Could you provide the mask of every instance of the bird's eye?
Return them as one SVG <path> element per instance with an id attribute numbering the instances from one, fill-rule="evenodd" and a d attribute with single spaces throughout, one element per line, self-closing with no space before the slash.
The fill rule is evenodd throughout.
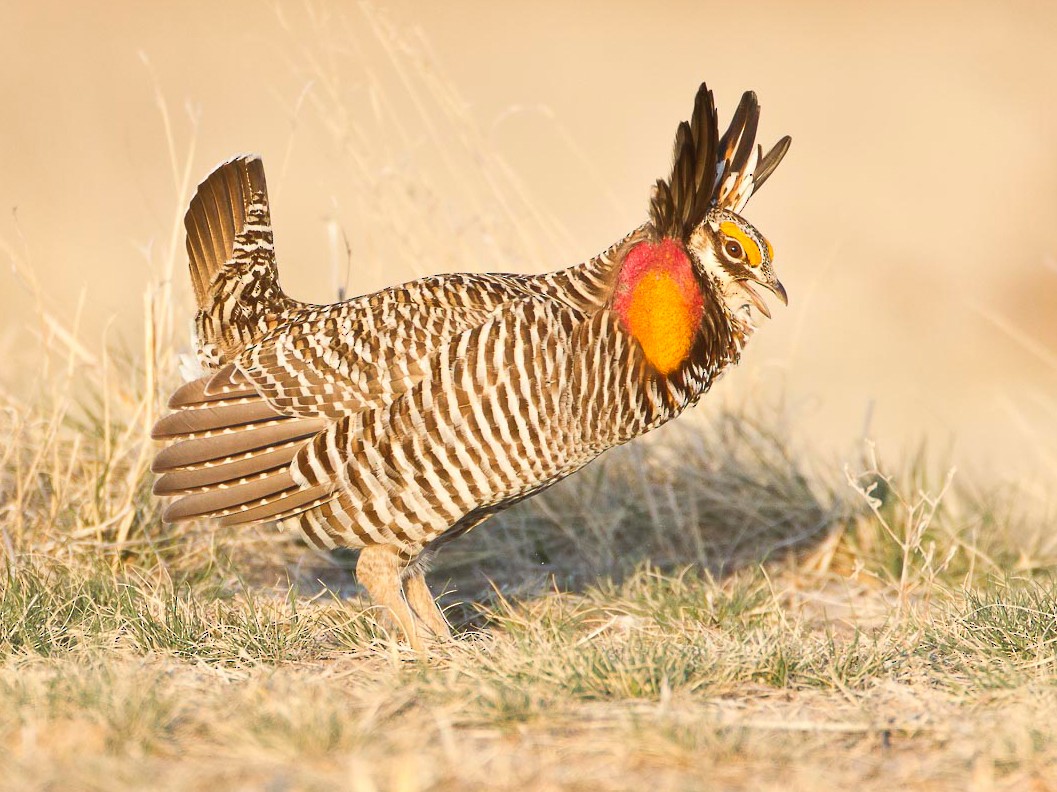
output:
<path id="1" fill-rule="evenodd" d="M 742 247 L 737 241 L 729 240 L 725 244 L 725 251 L 727 255 L 733 259 L 741 259 L 744 255 Z"/>

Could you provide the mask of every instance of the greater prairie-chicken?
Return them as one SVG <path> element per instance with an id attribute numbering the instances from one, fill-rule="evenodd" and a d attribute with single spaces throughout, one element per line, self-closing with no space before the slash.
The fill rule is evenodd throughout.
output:
<path id="1" fill-rule="evenodd" d="M 772 271 L 773 247 L 739 213 L 783 158 L 791 141 L 785 136 L 765 155 L 755 141 L 760 108 L 753 92 L 744 94 L 727 132 L 720 138 L 712 93 L 701 85 L 691 120 L 678 125 L 671 177 L 655 184 L 648 222 L 588 262 L 543 275 L 453 274 L 432 276 L 332 305 L 309 305 L 285 296 L 278 283 L 264 173 L 260 158 L 244 155 L 221 165 L 199 186 L 185 219 L 191 276 L 199 309 L 196 318 L 198 357 L 209 373 L 177 389 L 152 435 L 168 444 L 154 460 L 156 494 L 179 497 L 164 511 L 167 522 L 214 516 L 223 525 L 271 522 L 299 529 L 316 548 L 361 547 L 356 572 L 375 604 L 389 611 L 414 646 L 451 634 L 424 581 L 425 562 L 438 548 L 499 511 L 572 474 L 607 450 L 664 424 L 695 402 L 739 355 L 768 307 L 754 288 L 761 285 L 786 303 L 786 292 Z"/>

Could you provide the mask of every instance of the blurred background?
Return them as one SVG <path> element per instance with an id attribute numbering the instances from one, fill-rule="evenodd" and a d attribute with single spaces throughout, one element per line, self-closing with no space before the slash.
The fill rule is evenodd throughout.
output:
<path id="1" fill-rule="evenodd" d="M 34 377 L 41 343 L 69 346 L 75 366 L 99 367 L 107 345 L 142 355 L 145 300 L 171 292 L 177 342 L 188 347 L 192 305 L 179 222 L 195 185 L 220 161 L 249 150 L 265 156 L 283 286 L 297 298 L 326 302 L 440 270 L 543 271 L 573 264 L 602 250 L 645 220 L 650 184 L 668 172 L 674 127 L 689 114 L 698 82 L 709 81 L 725 124 L 743 90 L 754 89 L 763 104 L 762 143 L 792 134 L 792 152 L 745 213 L 771 240 L 791 304 L 757 335 L 741 367 L 699 409 L 758 397 L 785 399 L 800 439 L 847 459 L 868 434 L 893 456 L 924 441 L 958 464 L 1014 477 L 1057 474 L 1057 63 L 1052 54 L 1057 8 L 1053 2 L 840 4 L 828 2 L 498 3 L 481 0 L 432 3 L 113 2 L 100 5 L 0 0 L 0 389 L 18 395 Z"/>

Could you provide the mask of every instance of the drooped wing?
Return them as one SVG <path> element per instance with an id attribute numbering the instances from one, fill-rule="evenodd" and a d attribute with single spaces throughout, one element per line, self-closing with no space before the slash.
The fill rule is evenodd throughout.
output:
<path id="1" fill-rule="evenodd" d="M 523 295 L 497 278 L 486 276 L 450 276 L 426 279 L 334 306 L 301 308 L 230 364 L 176 390 L 168 405 L 174 411 L 157 422 L 151 435 L 169 445 L 156 456 L 151 470 L 161 474 L 154 487 L 155 494 L 178 497 L 164 512 L 167 522 L 203 517 L 239 517 L 239 521 L 268 520 L 295 505 L 303 506 L 325 492 L 303 493 L 290 477 L 289 464 L 303 443 L 334 421 L 391 401 L 421 378 L 423 362 L 450 337 L 484 321 L 504 298 Z"/>

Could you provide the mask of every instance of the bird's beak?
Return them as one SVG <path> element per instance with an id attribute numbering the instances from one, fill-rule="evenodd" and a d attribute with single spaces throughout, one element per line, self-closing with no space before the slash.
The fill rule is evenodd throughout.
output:
<path id="1" fill-rule="evenodd" d="M 784 305 L 788 306 L 788 298 L 787 293 L 783 285 L 775 278 L 773 278 L 771 283 L 762 284 L 768 287 L 782 302 Z"/>
<path id="2" fill-rule="evenodd" d="M 767 318 L 771 319 L 771 313 L 764 300 L 751 286 L 760 285 L 772 292 L 781 300 L 784 305 L 788 305 L 788 296 L 784 287 L 773 274 L 769 273 L 763 278 L 748 278 L 740 282 L 745 291 L 749 295 L 757 309 Z"/>

